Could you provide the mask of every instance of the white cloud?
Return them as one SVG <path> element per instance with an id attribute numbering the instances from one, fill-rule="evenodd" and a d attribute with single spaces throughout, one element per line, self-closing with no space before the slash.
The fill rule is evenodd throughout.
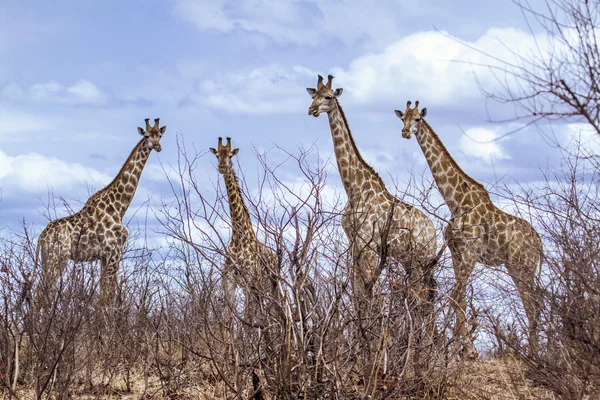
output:
<path id="1" fill-rule="evenodd" d="M 282 43 L 296 43 L 307 44 L 316 43 L 320 37 L 317 30 L 305 29 L 302 19 L 303 6 L 308 3 L 301 1 L 255 0 L 240 2 L 223 0 L 210 2 L 187 0 L 180 0 L 176 2 L 175 14 L 192 23 L 200 30 L 213 29 L 226 33 L 238 29 L 248 32 L 263 34 L 267 35 L 277 42 Z"/>
<path id="2" fill-rule="evenodd" d="M 14 12 L 14 7 L 4 2 L 2 12 L 0 15 L 0 54 L 3 58 L 2 68 L 6 65 L 10 65 L 15 53 L 25 54 L 27 48 L 33 44 L 39 43 L 44 40 L 56 43 L 53 39 L 55 35 L 64 29 L 64 21 L 59 21 L 54 18 L 38 18 L 34 12 L 28 13 Z M 7 73 L 14 73 L 14 69 L 8 68 Z M 37 53 L 35 60 L 39 63 L 40 56 Z"/>
<path id="3" fill-rule="evenodd" d="M 498 64 L 483 52 L 507 61 L 515 60 L 514 52 L 526 54 L 546 39 L 539 37 L 535 38 L 526 32 L 512 28 L 492 28 L 477 40 L 464 44 L 442 32 L 434 31 L 420 32 L 405 37 L 388 46 L 381 51 L 367 54 L 357 58 L 346 67 L 332 68 L 331 72 L 335 76 L 334 87 L 344 87 L 344 98 L 348 97 L 348 102 L 360 105 L 375 105 L 388 104 L 404 105 L 407 100 L 419 100 L 424 107 L 442 105 L 468 113 L 470 108 L 481 109 L 481 93 L 477 80 L 489 90 L 497 82 L 497 78 L 489 67 L 482 66 Z M 216 80 L 207 80 L 200 84 L 199 92 L 190 96 L 189 100 L 194 104 L 238 112 L 257 114 L 296 111 L 305 107 L 302 97 L 305 86 L 313 86 L 317 72 L 298 65 L 288 69 L 278 65 L 272 64 L 264 67 L 228 75 Z M 472 50 L 469 46 L 483 51 Z M 318 71 L 324 75 L 326 71 Z"/>
<path id="4" fill-rule="evenodd" d="M 142 179 L 148 179 L 153 181 L 162 182 L 166 182 L 170 180 L 172 184 L 179 184 L 179 180 L 180 176 L 179 173 L 172 165 L 162 164 L 154 162 L 148 162 L 145 166 L 142 175 Z"/>
<path id="5" fill-rule="evenodd" d="M 503 150 L 499 143 L 495 140 L 499 136 L 493 131 L 485 128 L 477 127 L 467 129 L 465 135 L 461 136 L 459 143 L 460 149 L 469 156 L 480 158 L 489 163 L 493 160 L 508 159 L 509 157 Z"/>
<path id="6" fill-rule="evenodd" d="M 514 52 L 525 55 L 546 39 L 539 37 L 535 38 L 526 32 L 513 28 L 492 28 L 475 41 L 462 43 L 443 32 L 432 31 L 416 33 L 405 37 L 388 46 L 381 52 L 364 55 L 351 62 L 348 68 L 334 68 L 332 72 L 337 82 L 345 88 L 355 102 L 363 104 L 384 100 L 395 101 L 403 105 L 408 100 L 420 99 L 423 106 L 445 104 L 456 104 L 480 98 L 481 93 L 474 75 L 488 88 L 496 82 L 495 74 L 486 66 L 499 64 L 483 53 L 492 54 L 496 58 L 511 62 L 515 57 Z M 463 107 L 470 107 L 467 102 Z"/>
<path id="7" fill-rule="evenodd" d="M 65 86 L 55 81 L 35 84 L 25 89 L 14 83 L 8 85 L 3 88 L 1 92 L 2 98 L 12 101 L 30 101 L 40 103 L 76 104 L 99 105 L 105 104 L 109 97 L 104 93 L 93 83 L 85 79 L 81 79 L 70 86 Z"/>
<path id="8" fill-rule="evenodd" d="M 362 158 L 380 174 L 384 180 L 387 179 L 387 175 L 396 167 L 396 163 L 397 159 L 391 151 L 388 151 L 378 146 L 376 147 L 372 147 L 366 148 L 364 147 L 359 150 Z"/>
<path id="9" fill-rule="evenodd" d="M 15 156 L 10 156 L 0 150 L 0 187 L 11 186 L 30 192 L 45 192 L 49 189 L 70 188 L 78 184 L 85 183 L 91 186 L 102 186 L 111 181 L 110 177 L 93 169 L 77 163 L 69 163 L 53 157 L 48 157 L 35 153 L 24 154 Z"/>
<path id="10" fill-rule="evenodd" d="M 0 142 L 6 143 L 11 142 L 25 142 L 29 140 L 24 134 L 25 133 L 44 131 L 46 132 L 50 129 L 54 127 L 54 122 L 50 120 L 45 116 L 35 115 L 15 109 L 0 108 L 0 121 L 3 121 L 0 125 Z"/>
<path id="11" fill-rule="evenodd" d="M 412 3 L 406 0 L 380 0 L 377 7 L 372 7 L 368 0 L 340 0 L 333 2 L 323 2 L 311 0 L 249 0 L 242 2 L 227 0 L 198 1 L 194 0 L 176 0 L 173 14 L 191 23 L 200 30 L 214 30 L 224 33 L 240 30 L 246 33 L 253 33 L 265 35 L 278 44 L 287 43 L 314 46 L 321 46 L 326 40 L 337 39 L 348 45 L 365 38 L 374 43 L 389 41 L 391 37 L 397 36 L 399 31 L 398 16 L 405 18 L 426 13 L 432 8 L 423 2 L 417 7 L 412 7 Z"/>
<path id="12" fill-rule="evenodd" d="M 308 207 L 307 209 L 316 207 L 317 188 L 303 177 L 298 176 L 296 179 L 284 180 L 280 182 L 278 186 L 272 188 L 260 187 L 261 193 L 256 193 L 256 187 L 250 195 L 254 198 L 260 198 L 260 206 L 278 212 L 282 210 L 282 204 L 288 211 L 293 207 Z M 318 197 L 325 209 L 330 209 L 340 205 L 340 201 L 345 202 L 346 195 L 342 187 L 328 183 L 319 187 Z"/>
<path id="13" fill-rule="evenodd" d="M 572 151 L 576 151 L 577 147 L 580 146 L 582 150 L 587 152 L 591 155 L 600 155 L 600 137 L 596 131 L 587 123 L 571 123 L 564 126 L 561 133 L 562 138 L 558 138 L 566 148 Z"/>
<path id="14" fill-rule="evenodd" d="M 215 29 L 224 32 L 228 32 L 234 28 L 234 24 L 232 19 L 225 15 L 224 5 L 228 2 L 224 1 L 203 2 L 184 0 L 178 0 L 175 4 L 175 14 L 183 19 L 193 23 L 197 28 L 202 30 L 207 29 Z"/>
<path id="15" fill-rule="evenodd" d="M 207 80 L 200 83 L 198 92 L 189 96 L 188 100 L 194 105 L 248 114 L 263 114 L 295 111 L 304 107 L 304 98 L 293 94 L 300 93 L 306 90 L 297 81 L 301 78 L 315 77 L 316 73 L 306 68 L 297 66 L 287 70 L 278 65 L 269 65 L 252 71 L 227 75 L 217 80 Z"/>

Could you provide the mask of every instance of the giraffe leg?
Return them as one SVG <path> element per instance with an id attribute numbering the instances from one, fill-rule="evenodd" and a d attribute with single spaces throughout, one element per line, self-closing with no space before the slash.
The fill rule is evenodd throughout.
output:
<path id="1" fill-rule="evenodd" d="M 246 320 L 255 325 L 256 324 L 263 325 L 267 323 L 266 316 L 264 312 L 263 299 L 266 294 L 260 284 L 261 283 L 258 277 L 251 276 L 246 283 L 247 287 L 246 293 L 247 293 L 246 299 L 245 316 Z M 255 329 L 254 325 L 253 329 Z"/>
<path id="2" fill-rule="evenodd" d="M 55 254 L 43 254 L 41 262 L 42 266 L 40 283 L 39 284 L 34 299 L 34 304 L 38 311 L 47 310 L 51 307 L 54 296 L 57 290 L 57 283 L 64 270 L 68 263 L 68 258 Z"/>
<path id="3" fill-rule="evenodd" d="M 532 352 L 536 354 L 538 350 L 538 338 L 537 325 L 540 317 L 541 309 L 543 303 L 540 295 L 540 291 L 535 283 L 535 274 L 537 263 L 530 263 L 511 260 L 506 265 L 507 270 L 516 287 L 522 302 L 528 321 L 528 337 Z"/>
<path id="4" fill-rule="evenodd" d="M 454 312 L 455 319 L 454 332 L 454 338 L 462 347 L 460 351 L 461 356 L 469 358 L 476 358 L 478 354 L 475 349 L 468 328 L 466 315 L 467 311 L 467 304 L 466 293 L 468 282 L 481 251 L 483 233 L 483 227 L 479 224 L 472 224 L 466 217 L 456 219 L 445 229 L 444 234 L 445 239 L 448 243 L 452 258 L 453 267 L 455 274 L 455 283 L 451 297 L 452 305 Z"/>
<path id="5" fill-rule="evenodd" d="M 268 324 L 268 322 L 263 306 L 263 297 L 265 293 L 261 292 L 260 283 L 251 278 L 254 280 L 250 283 L 250 287 L 247 292 L 249 297 L 246 308 L 246 319 L 254 324 L 257 323 L 261 326 Z M 258 365 L 253 365 L 252 370 L 252 383 L 255 393 L 252 399 L 264 399 L 264 398 L 261 388 L 259 373 L 261 369 L 261 358 L 259 352 L 257 359 Z M 268 335 L 268 329 L 257 328 L 253 326 L 251 328 L 253 337 L 257 331 L 258 333 L 257 342 L 261 344 L 258 345 L 266 349 L 271 341 Z"/>
<path id="6" fill-rule="evenodd" d="M 424 317 L 427 322 L 427 334 L 433 337 L 437 337 L 437 333 L 435 323 L 435 304 L 437 288 L 437 283 L 434 276 L 436 263 L 436 259 L 435 257 L 427 261 L 421 263 L 421 276 L 419 281 L 419 285 L 421 290 L 421 300 Z"/>
<path id="7" fill-rule="evenodd" d="M 262 305 L 262 297 L 265 293 L 262 293 L 258 282 L 251 277 L 249 282 L 246 282 L 246 288 L 245 293 L 246 297 L 244 314 L 246 320 L 253 324 L 249 329 L 251 337 L 259 342 L 261 347 L 264 345 L 267 346 L 270 341 L 267 337 L 262 337 L 269 332 L 261 328 L 257 328 L 254 324 L 258 323 L 261 326 L 267 323 Z M 260 371 L 260 366 L 261 362 L 259 353 L 257 359 L 259 365 L 252 365 L 252 381 L 253 387 L 256 392 L 252 399 L 264 399 L 260 385 L 260 378 L 257 371 Z M 264 344 L 265 339 L 267 339 Z"/>
<path id="8" fill-rule="evenodd" d="M 116 295 L 116 289 L 117 277 L 120 261 L 125 248 L 126 243 L 128 236 L 128 231 L 123 225 L 119 225 L 111 227 L 110 236 L 107 232 L 105 256 L 102 259 L 102 264 L 100 282 L 100 305 L 108 311 L 111 315 Z"/>
<path id="9" fill-rule="evenodd" d="M 370 377 L 375 365 L 377 341 L 372 333 L 371 326 L 371 309 L 373 297 L 373 291 L 374 285 L 377 279 L 372 272 L 375 270 L 377 260 L 375 252 L 363 246 L 358 249 L 355 247 L 356 251 L 352 253 L 359 255 L 355 258 L 353 269 L 354 279 L 353 279 L 355 311 L 357 315 L 357 333 L 356 337 L 359 338 L 359 344 L 360 352 L 359 363 L 364 382 L 369 382 Z"/>
<path id="10" fill-rule="evenodd" d="M 116 284 L 117 276 L 121 254 L 120 252 L 115 252 L 102 260 L 102 267 L 100 281 L 100 303 L 103 308 L 107 310 L 110 316 L 111 313 L 116 293 Z"/>
<path id="11" fill-rule="evenodd" d="M 102 352 L 109 351 L 108 340 L 113 324 L 113 307 L 116 290 L 116 281 L 120 258 L 120 253 L 118 254 L 112 254 L 102 259 L 100 282 L 100 310 L 95 314 L 97 334 L 97 339 L 100 344 L 100 348 Z"/>
<path id="12" fill-rule="evenodd" d="M 233 267 L 230 262 L 226 262 L 224 267 L 222 276 L 223 294 L 223 298 L 224 322 L 221 326 L 221 332 L 224 349 L 224 354 L 229 354 L 231 344 L 230 339 L 232 339 L 234 334 L 233 327 L 233 310 L 235 306 L 235 290 L 236 286 Z"/>
<path id="13" fill-rule="evenodd" d="M 454 337 L 462 346 L 461 353 L 467 357 L 476 357 L 477 353 L 472 342 L 467 325 L 466 313 L 467 309 L 466 292 L 468 280 L 475 266 L 475 260 L 468 251 L 451 247 L 451 251 L 456 283 L 453 289 L 451 298 L 455 316 Z"/>
<path id="14" fill-rule="evenodd" d="M 377 278 L 373 276 L 373 271 L 375 267 L 375 253 L 369 250 L 363 249 L 354 262 L 353 271 L 354 277 L 353 281 L 354 291 L 354 300 L 359 326 L 359 330 L 368 329 L 370 322 L 369 314 L 370 314 L 371 301 L 373 297 L 373 289 Z"/>
<path id="15" fill-rule="evenodd" d="M 357 281 L 355 290 L 358 290 L 362 297 L 368 300 L 372 298 L 373 294 L 373 289 L 378 277 L 374 275 L 377 261 L 377 255 L 373 250 L 366 248 L 361 248 L 358 253 L 354 267 L 354 272 L 355 270 Z"/>

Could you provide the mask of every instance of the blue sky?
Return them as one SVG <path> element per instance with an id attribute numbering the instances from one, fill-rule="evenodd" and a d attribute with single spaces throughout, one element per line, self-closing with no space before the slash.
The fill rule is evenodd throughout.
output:
<path id="1" fill-rule="evenodd" d="M 428 120 L 464 170 L 482 183 L 533 184 L 542 178 L 543 171 L 558 167 L 559 154 L 536 129 L 526 129 L 499 141 L 491 141 L 520 126 L 516 123 L 490 123 L 488 112 L 497 120 L 515 115 L 512 107 L 486 102 L 477 85 L 475 75 L 489 89 L 496 83 L 489 70 L 469 63 L 490 63 L 489 59 L 459 43 L 453 37 L 499 57 L 510 57 L 510 50 L 527 52 L 535 37 L 543 43 L 541 33 L 529 31 L 517 6 L 507 0 L 489 2 L 430 0 L 419 1 L 305 0 L 268 0 L 236 1 L 220 0 L 40 1 L 2 0 L 0 14 L 0 227 L 17 226 L 23 218 L 40 230 L 48 221 L 40 214 L 48 200 L 48 192 L 66 199 L 76 208 L 113 178 L 139 139 L 136 129 L 147 118 L 160 117 L 167 130 L 162 142 L 163 152 L 152 154 L 144 172 L 132 210 L 151 197 L 156 204 L 173 196 L 163 171 L 177 162 L 176 134 L 189 145 L 203 151 L 215 146 L 217 136 L 230 136 L 241 150 L 237 159 L 249 178 L 250 191 L 258 165 L 254 152 L 279 146 L 294 152 L 298 145 L 316 145 L 323 156 L 332 154 L 332 143 L 326 116 L 315 119 L 306 114 L 311 101 L 304 88 L 316 86 L 317 73 L 335 75 L 334 86 L 345 88 L 341 101 L 359 149 L 389 185 L 409 180 L 409 171 L 426 171 L 426 163 L 415 140 L 408 141 L 400 137 L 401 124 L 392 111 L 418 99 L 429 110 Z M 208 153 L 200 158 L 197 178 L 211 192 L 219 178 L 214 157 Z M 576 124 L 564 124 L 553 129 L 561 143 L 583 127 Z M 337 190 L 341 188 L 339 177 L 332 174 L 328 183 Z M 284 172 L 291 178 L 298 172 L 290 165 Z"/>

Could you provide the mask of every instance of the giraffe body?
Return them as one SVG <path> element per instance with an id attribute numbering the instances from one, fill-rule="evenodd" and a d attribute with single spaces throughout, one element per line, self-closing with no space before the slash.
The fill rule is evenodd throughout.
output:
<path id="1" fill-rule="evenodd" d="M 426 107 L 419 113 L 417 101 L 414 108 L 410 108 L 409 101 L 405 112 L 395 111 L 398 117 L 404 121 L 402 136 L 408 139 L 414 134 L 425 156 L 438 188 L 449 208 L 453 219 L 445 230 L 444 235 L 451 252 L 456 282 L 452 297 L 456 316 L 455 333 L 463 342 L 466 353 L 476 354 L 467 333 L 465 319 L 467 282 L 477 261 L 487 266 L 496 266 L 505 265 L 521 297 L 528 320 L 530 340 L 534 351 L 537 347 L 536 329 L 541 303 L 535 281 L 536 272 L 542 257 L 542 242 L 540 236 L 527 221 L 502 211 L 493 204 L 486 189 L 462 170 L 451 156 L 438 136 L 424 119 L 427 113 Z"/>
<path id="2" fill-rule="evenodd" d="M 167 127 L 159 128 L 159 119 L 155 119 L 155 124 L 152 128 L 146 118 L 146 130 L 138 128 L 139 132 L 143 137 L 133 150 L 118 174 L 111 183 L 91 196 L 79 212 L 50 222 L 42 232 L 38 240 L 36 255 L 36 267 L 41 260 L 41 281 L 35 298 L 40 306 L 49 299 L 58 279 L 69 261 L 82 262 L 101 261 L 101 300 L 103 305 L 110 305 L 115 293 L 116 278 L 122 253 L 129 233 L 123 224 L 123 218 L 132 200 L 138 185 L 141 174 L 152 150 L 161 151 L 160 140 Z M 41 295 L 47 297 L 42 300 Z"/>
<path id="3" fill-rule="evenodd" d="M 307 113 L 317 118 L 323 111 L 328 114 L 338 168 L 348 199 L 342 218 L 342 226 L 352 246 L 355 273 L 361 277 L 365 287 L 366 295 L 370 296 L 373 285 L 379 276 L 378 259 L 384 249 L 387 256 L 409 269 L 413 266 L 424 267 L 436 259 L 436 239 L 435 226 L 425 214 L 413 206 L 399 200 L 387 190 L 383 181 L 373 168 L 364 161 L 353 139 L 344 113 L 337 99 L 344 89 L 331 89 L 332 78 L 330 74 L 327 84 L 323 84 L 321 75 L 316 89 L 306 88 L 313 101 Z M 429 285 L 433 280 L 433 271 L 424 271 L 424 277 Z"/>

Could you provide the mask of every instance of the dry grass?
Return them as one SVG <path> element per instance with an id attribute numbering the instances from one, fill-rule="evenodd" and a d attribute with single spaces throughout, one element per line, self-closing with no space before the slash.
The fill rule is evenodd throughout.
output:
<path id="1" fill-rule="evenodd" d="M 509 358 L 495 359 L 497 358 L 467 362 L 458 378 L 452 385 L 449 391 L 448 399 L 472 400 L 479 399 L 501 400 L 508 399 L 556 399 L 549 391 L 534 387 L 525 374 L 526 368 L 522 363 L 514 359 Z"/>
<path id="2" fill-rule="evenodd" d="M 263 367 L 260 381 L 273 399 L 344 399 L 524 399 L 583 398 L 598 388 L 597 357 L 587 343 L 597 343 L 597 287 L 590 284 L 598 281 L 598 187 L 582 195 L 577 190 L 579 180 L 598 182 L 577 171 L 578 158 L 564 178 L 547 179 L 546 203 L 533 203 L 529 194 L 514 203 L 538 205 L 545 232 L 554 233 L 547 241 L 561 252 L 546 254 L 546 308 L 539 326 L 547 344 L 536 360 L 531 358 L 520 330 L 520 319 L 508 327 L 490 314 L 498 345 L 497 354 L 510 354 L 515 358 L 485 359 L 473 362 L 456 361 L 449 301 L 452 280 L 446 279 L 451 270 L 450 259 L 442 258 L 436 267 L 440 273 L 439 292 L 432 317 L 439 327 L 439 338 L 429 341 L 425 319 L 410 277 L 400 268 L 388 268 L 376 286 L 368 313 L 358 313 L 352 286 L 352 260 L 338 223 L 340 212 L 324 209 L 320 195 L 325 173 L 307 177 L 314 187 L 306 201 L 307 213 L 298 213 L 294 205 L 285 202 L 291 190 L 281 188 L 280 206 L 268 208 L 261 203 L 251 204 L 254 215 L 261 216 L 259 226 L 270 227 L 266 237 L 278 255 L 278 264 L 269 270 L 275 284 L 262 289 L 264 323 L 254 325 L 244 320 L 244 295 L 232 306 L 235 316 L 231 329 L 223 329 L 229 305 L 222 301 L 223 244 L 229 239 L 220 235 L 220 219 L 205 210 L 225 210 L 226 204 L 212 204 L 198 193 L 197 209 L 187 208 L 188 198 L 199 185 L 194 184 L 161 220 L 173 247 L 154 252 L 132 247 L 121 264 L 119 293 L 113 314 L 101 312 L 94 293 L 98 276 L 75 265 L 66 271 L 46 315 L 27 312 L 33 274 L 35 245 L 28 228 L 0 239 L 0 384 L 9 388 L 17 375 L 21 399 L 35 399 L 34 389 L 42 393 L 40 398 L 102 399 L 250 399 L 252 389 L 251 370 Z M 216 232 L 213 236 L 194 236 L 207 225 Z M 567 195 L 555 190 L 555 182 L 566 182 Z M 479 312 L 473 303 L 465 312 L 474 319 Z M 130 229 L 130 237 L 145 237 L 146 231 Z M 520 308 L 508 304 L 508 310 L 519 316 Z M 250 278 L 240 291 L 253 289 Z M 0 398 L 10 398 L 6 389 L 0 389 Z M 509 300 L 511 287 L 499 294 Z M 573 211 L 573 204 L 589 206 Z M 195 182 L 192 174 L 182 181 Z M 192 165 L 181 170 L 195 171 Z"/>
<path id="3" fill-rule="evenodd" d="M 539 399 L 556 399 L 551 393 L 540 388 L 533 387 L 530 381 L 525 375 L 525 369 L 522 363 L 513 359 L 506 358 L 502 359 L 491 359 L 466 362 L 459 377 L 451 384 L 446 398 L 450 400 L 491 400 L 518 399 L 522 400 Z M 98 382 L 93 389 L 85 389 L 82 384 L 75 388 L 70 398 L 77 400 L 104 399 L 121 399 L 125 400 L 142 399 L 146 400 L 155 399 L 227 399 L 227 389 L 223 382 L 207 378 L 205 374 L 199 374 L 187 377 L 189 382 L 197 382 L 189 385 L 177 393 L 166 394 L 159 378 L 155 376 L 146 379 L 140 373 L 134 381 L 130 391 L 127 390 L 122 377 L 115 377 L 110 386 Z M 22 389 L 18 391 L 19 398 L 24 399 L 34 398 L 31 390 Z M 409 400 L 406 396 L 403 400 Z"/>
<path id="4" fill-rule="evenodd" d="M 75 400 L 108 399 L 133 400 L 160 400 L 164 399 L 175 400 L 186 400 L 196 399 L 201 400 L 208 399 L 225 399 L 227 390 L 222 383 L 203 380 L 201 384 L 194 385 L 190 385 L 184 389 L 174 393 L 165 394 L 164 386 L 160 379 L 156 376 L 152 376 L 147 379 L 140 373 L 139 375 L 133 378 L 133 384 L 130 390 L 127 389 L 123 377 L 115 377 L 110 385 L 99 382 L 95 383 L 94 388 L 86 388 L 81 380 L 71 392 L 69 398 Z M 35 394 L 32 389 L 22 388 L 16 392 L 19 399 L 35 399 Z M 4 393 L 0 390 L 0 397 L 4 397 L 8 398 L 8 393 Z"/>

